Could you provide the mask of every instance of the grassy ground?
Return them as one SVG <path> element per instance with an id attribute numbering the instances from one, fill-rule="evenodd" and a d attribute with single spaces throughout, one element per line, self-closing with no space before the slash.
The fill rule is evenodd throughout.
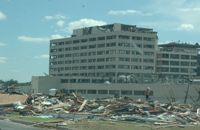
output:
<path id="1" fill-rule="evenodd" d="M 70 128 L 67 130 L 200 130 L 200 125 L 187 126 L 183 127 L 179 127 L 175 126 L 171 127 L 163 128 L 161 126 L 157 126 L 146 123 L 127 122 L 122 122 L 104 121 L 97 121 L 84 120 L 80 121 L 77 121 L 69 123 L 70 122 L 66 123 L 67 125 L 63 127 Z M 22 116 L 18 114 L 10 114 L 3 117 L 11 120 L 15 120 L 24 122 L 39 123 L 45 123 L 56 122 L 60 122 L 64 121 L 63 119 L 45 118 L 36 117 L 30 116 Z"/>
<path id="2" fill-rule="evenodd" d="M 156 126 L 148 124 L 143 123 L 127 122 L 121 122 L 103 121 L 81 121 L 74 124 L 68 126 L 71 126 L 68 128 L 73 128 L 77 130 L 200 130 L 200 125 L 198 126 L 194 126 L 178 127 L 172 126 L 174 127 L 161 128 L 161 126 Z"/>
<path id="3" fill-rule="evenodd" d="M 46 123 L 51 122 L 57 122 L 64 121 L 62 119 L 48 118 L 43 118 L 31 116 L 22 116 L 18 114 L 9 114 L 5 116 L 4 117 L 4 118 L 12 120 L 20 121 L 25 122 L 35 123 L 48 122 Z"/>

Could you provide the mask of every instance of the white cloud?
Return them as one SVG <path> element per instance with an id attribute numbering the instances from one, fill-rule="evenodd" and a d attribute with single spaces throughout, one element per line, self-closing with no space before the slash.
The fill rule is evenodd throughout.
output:
<path id="1" fill-rule="evenodd" d="M 51 39 L 55 39 L 64 38 L 64 36 L 57 34 L 53 34 L 55 35 L 52 35 L 48 37 L 37 37 L 27 36 L 23 35 L 18 37 L 18 40 L 25 42 L 34 43 L 39 43 L 37 44 L 41 43 L 45 43 L 46 44 L 47 42 L 48 44 Z"/>
<path id="2" fill-rule="evenodd" d="M 188 23 L 192 25 L 180 25 L 178 28 L 178 30 L 185 30 L 199 31 L 200 29 L 200 25 L 199 27 L 200 21 L 200 1 L 198 0 L 172 0 L 152 0 L 151 6 L 150 4 L 149 7 L 154 14 L 158 15 L 157 20 L 157 21 L 161 21 L 161 19 L 169 22 L 168 27 L 170 23 L 172 25 L 172 29 L 175 28 L 177 29 L 177 26 L 181 23 Z M 173 23 L 177 22 L 176 23 L 176 24 Z"/>
<path id="3" fill-rule="evenodd" d="M 6 44 L 2 42 L 0 42 L 0 47 L 6 46 Z"/>
<path id="4" fill-rule="evenodd" d="M 56 25 L 59 27 L 63 27 L 65 23 L 65 21 L 64 20 L 60 20 L 56 22 Z"/>
<path id="5" fill-rule="evenodd" d="M 34 37 L 28 36 L 22 35 L 24 36 L 20 36 L 19 35 L 18 40 L 25 42 L 39 43 L 47 43 L 49 40 L 49 38 L 45 37 Z"/>
<path id="6" fill-rule="evenodd" d="M 50 20 L 54 19 L 53 16 L 45 16 L 44 19 L 46 20 Z"/>
<path id="7" fill-rule="evenodd" d="M 163 44 L 167 44 L 171 42 L 174 42 L 172 41 L 159 41 L 158 44 L 159 45 Z"/>
<path id="8" fill-rule="evenodd" d="M 4 20 L 8 18 L 7 17 L 1 10 L 0 12 L 0 20 Z"/>
<path id="9" fill-rule="evenodd" d="M 178 28 L 178 30 L 186 31 L 190 31 L 194 29 L 194 26 L 191 24 L 181 24 Z"/>
<path id="10" fill-rule="evenodd" d="M 71 33 L 73 30 L 74 29 L 86 27 L 95 26 L 99 26 L 107 24 L 105 23 L 107 22 L 97 20 L 84 18 L 85 19 L 82 19 L 75 21 L 69 23 L 68 26 L 68 31 Z"/>
<path id="11" fill-rule="evenodd" d="M 141 11 L 137 10 L 111 10 L 107 13 L 110 15 L 119 16 L 132 15 L 148 16 L 151 16 L 153 14 L 147 13 L 145 13 Z"/>
<path id="12" fill-rule="evenodd" d="M 45 21 L 49 21 L 53 22 L 54 25 L 52 26 L 51 27 L 55 29 L 55 33 L 56 32 L 64 31 L 64 27 L 66 18 L 64 15 L 56 14 L 57 15 L 53 15 L 45 16 L 44 19 Z"/>
<path id="13" fill-rule="evenodd" d="M 47 20 L 63 20 L 67 18 L 63 15 L 57 14 L 55 15 L 51 16 L 53 15 L 45 16 L 44 19 Z"/>
<path id="14" fill-rule="evenodd" d="M 53 34 L 55 35 L 51 35 L 50 38 L 51 39 L 58 39 L 63 38 L 65 37 L 59 34 Z"/>
<path id="15" fill-rule="evenodd" d="M 5 57 L 0 57 L 0 64 L 6 63 L 7 58 Z"/>
<path id="16" fill-rule="evenodd" d="M 47 54 L 41 54 L 43 55 L 36 56 L 33 58 L 38 59 L 49 59 L 49 55 Z"/>
<path id="17" fill-rule="evenodd" d="M 13 69 L 9 71 L 13 73 L 17 73 L 21 72 L 21 70 Z"/>
<path id="18" fill-rule="evenodd" d="M 176 41 L 170 40 L 172 41 L 168 40 L 170 41 L 160 41 L 159 40 L 158 45 L 167 44 L 173 42 L 178 42 L 180 41 Z"/>
<path id="19" fill-rule="evenodd" d="M 199 12 L 200 14 L 200 8 L 199 8 L 193 7 L 195 8 L 181 8 L 180 11 L 185 12 Z"/>

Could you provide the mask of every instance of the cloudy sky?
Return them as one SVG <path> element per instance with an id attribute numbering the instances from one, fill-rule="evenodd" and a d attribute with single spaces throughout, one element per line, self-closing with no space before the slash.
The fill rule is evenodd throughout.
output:
<path id="1" fill-rule="evenodd" d="M 200 41 L 200 0 L 0 0 L 0 79 L 4 80 L 15 79 L 22 82 L 31 80 L 31 75 L 43 75 L 44 72 L 48 74 L 49 39 L 65 37 L 70 35 L 73 29 L 81 27 L 97 25 L 101 25 L 115 23 L 133 24 L 142 27 L 149 27 L 158 32 L 159 39 L 159 43 L 163 43 L 171 41 L 178 41 L 195 43 Z"/>

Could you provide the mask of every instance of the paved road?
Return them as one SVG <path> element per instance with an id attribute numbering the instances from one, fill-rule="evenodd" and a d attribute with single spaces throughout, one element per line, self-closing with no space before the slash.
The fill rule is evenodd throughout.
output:
<path id="1" fill-rule="evenodd" d="M 46 129 L 38 128 L 34 127 L 21 124 L 17 123 L 11 122 L 8 120 L 0 120 L 0 130 L 44 130 Z"/>

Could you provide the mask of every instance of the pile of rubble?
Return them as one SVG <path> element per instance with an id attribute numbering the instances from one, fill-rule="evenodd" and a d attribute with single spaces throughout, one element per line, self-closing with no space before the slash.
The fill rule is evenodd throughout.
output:
<path id="1" fill-rule="evenodd" d="M 164 104 L 157 101 L 144 101 L 140 99 L 136 100 L 126 97 L 117 98 L 111 97 L 113 98 L 106 98 L 89 100 L 82 98 L 84 97 L 79 96 L 74 93 L 70 94 L 61 93 L 55 96 L 37 95 L 30 95 L 26 100 L 25 104 L 15 103 L 12 111 L 16 111 L 23 114 L 44 115 L 53 115 L 57 114 L 57 117 L 63 117 L 69 114 L 79 114 L 86 115 L 87 119 L 97 119 L 97 117 L 101 117 L 101 119 L 108 120 L 126 121 L 145 122 L 157 125 L 174 125 L 179 126 L 191 124 L 200 124 L 200 108 L 192 106 L 193 105 L 188 104 L 170 103 Z M 4 106 L 4 111 L 9 108 Z M 2 108 L 1 104 L 0 106 L 1 110 Z"/>

